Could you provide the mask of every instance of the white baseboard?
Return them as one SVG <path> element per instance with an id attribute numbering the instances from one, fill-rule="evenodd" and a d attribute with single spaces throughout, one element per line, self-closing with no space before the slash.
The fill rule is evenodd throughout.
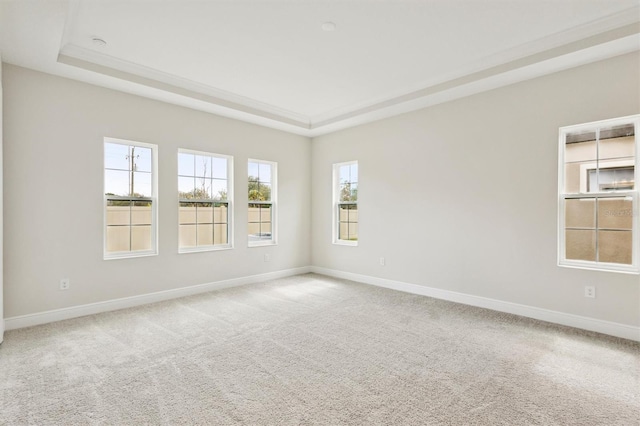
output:
<path id="1" fill-rule="evenodd" d="M 6 318 L 4 319 L 6 330 L 11 330 L 38 325 L 89 315 L 143 305 L 207 292 L 227 288 L 262 282 L 275 279 L 307 273 L 311 271 L 310 267 L 296 268 L 225 280 L 163 291 L 141 295 L 70 307 L 25 315 Z"/>
<path id="2" fill-rule="evenodd" d="M 527 317 L 558 324 L 606 334 L 636 341 L 640 341 L 640 327 L 632 326 L 545 309 L 461 293 L 419 285 L 341 271 L 312 266 L 311 272 L 329 276 L 396 290 L 459 303 Z"/>

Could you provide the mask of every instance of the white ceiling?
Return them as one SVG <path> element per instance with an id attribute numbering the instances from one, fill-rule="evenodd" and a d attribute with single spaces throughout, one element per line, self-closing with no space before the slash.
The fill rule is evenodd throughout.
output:
<path id="1" fill-rule="evenodd" d="M 0 0 L 0 52 L 5 62 L 309 136 L 314 136 L 568 68 L 640 49 L 640 0 L 200 0 L 128 0 Z M 321 25 L 329 20 L 338 26 L 333 32 L 322 31 Z M 102 47 L 92 42 L 97 36 L 108 43 Z"/>

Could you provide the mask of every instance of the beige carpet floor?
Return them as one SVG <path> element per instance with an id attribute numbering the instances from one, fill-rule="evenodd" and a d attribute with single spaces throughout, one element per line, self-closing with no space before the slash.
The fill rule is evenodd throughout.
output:
<path id="1" fill-rule="evenodd" d="M 339 425 L 640 425 L 640 347 L 637 343 L 486 310 L 310 274 L 8 332 L 0 349 L 0 425 L 90 424 Z"/>

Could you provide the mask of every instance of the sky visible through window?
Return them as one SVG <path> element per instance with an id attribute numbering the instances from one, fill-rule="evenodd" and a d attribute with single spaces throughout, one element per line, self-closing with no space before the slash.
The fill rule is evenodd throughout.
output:
<path id="1" fill-rule="evenodd" d="M 152 196 L 152 149 L 144 147 L 113 143 L 105 143 L 105 194 L 109 195 L 124 196 L 138 196 L 148 197 Z"/>

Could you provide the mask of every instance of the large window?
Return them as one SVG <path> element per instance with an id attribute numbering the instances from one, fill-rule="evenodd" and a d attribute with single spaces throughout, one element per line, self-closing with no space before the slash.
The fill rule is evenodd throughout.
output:
<path id="1" fill-rule="evenodd" d="M 105 259 L 157 254 L 156 232 L 157 202 L 157 180 L 156 176 L 157 146 L 144 143 L 105 138 L 104 147 L 104 195 L 105 221 L 104 255 Z"/>
<path id="2" fill-rule="evenodd" d="M 184 150 L 179 150 L 178 159 L 179 245 L 179 252 L 201 251 L 232 248 L 231 206 L 232 194 L 232 157 L 223 155 Z"/>
<path id="3" fill-rule="evenodd" d="M 248 160 L 248 242 L 249 246 L 255 246 L 276 244 L 276 203 L 277 181 L 277 163 L 259 160 Z"/>
<path id="4" fill-rule="evenodd" d="M 638 190 L 635 184 L 638 172 L 637 137 L 640 115 L 560 128 L 559 211 L 559 265 L 567 266 L 637 273 L 639 269 Z"/>
<path id="5" fill-rule="evenodd" d="M 334 164 L 333 168 L 334 194 L 334 214 L 333 227 L 334 243 L 348 245 L 357 245 L 358 237 L 358 164 L 356 160 L 350 162 Z"/>

